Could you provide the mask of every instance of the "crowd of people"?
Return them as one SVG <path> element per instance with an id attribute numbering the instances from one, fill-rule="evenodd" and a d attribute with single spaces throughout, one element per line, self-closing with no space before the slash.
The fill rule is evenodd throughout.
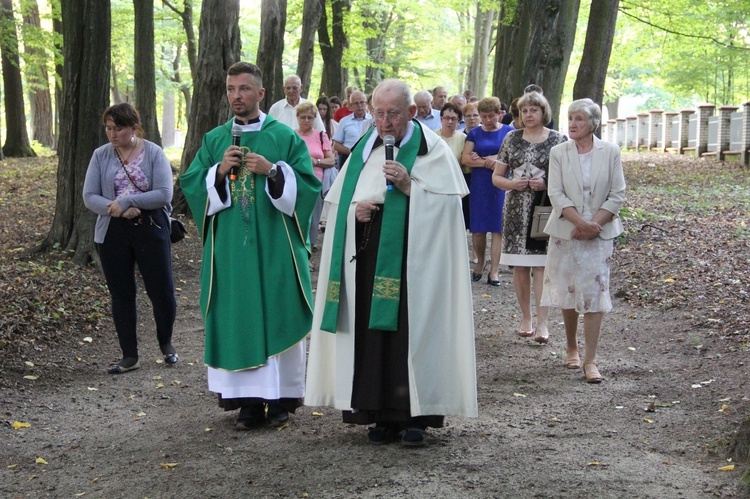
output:
<path id="1" fill-rule="evenodd" d="M 604 313 L 610 312 L 609 266 L 614 240 L 623 230 L 618 213 L 624 202 L 625 185 L 619 150 L 594 135 L 601 121 L 600 107 L 589 99 L 575 100 L 568 109 L 568 137 L 552 129 L 551 109 L 540 87 L 531 85 L 509 105 L 494 97 L 479 99 L 467 92 L 450 96 L 445 86 L 414 92 L 401 80 L 384 80 L 370 95 L 348 86 L 344 98 L 320 96 L 314 103 L 303 98 L 303 82 L 294 74 L 284 81 L 285 98 L 260 111 L 265 92 L 261 70 L 251 63 L 239 62 L 227 69 L 226 95 L 234 116 L 205 135 L 191 166 L 178 178 L 203 243 L 200 304 L 204 328 L 208 387 L 224 411 L 237 411 L 237 430 L 284 425 L 301 404 L 339 408 L 346 424 L 370 425 L 366 439 L 375 446 L 397 440 L 407 447 L 427 444 L 426 428 L 442 427 L 445 416 L 477 417 L 477 402 L 472 289 L 487 274 L 487 285 L 500 286 L 500 265 L 510 268 L 521 317 L 517 334 L 544 346 L 551 340 L 547 320 L 549 307 L 562 308 L 566 339 L 565 368 L 582 369 L 586 383 L 601 383 L 596 356 Z M 179 362 L 171 339 L 176 310 L 171 269 L 170 225 L 172 174 L 162 149 L 141 137 L 138 113 L 130 104 L 118 104 L 106 110 L 102 118 L 110 142 L 94 151 L 84 184 L 84 202 L 97 216 L 95 239 L 112 299 L 112 313 L 122 352 L 121 360 L 110 365 L 109 374 L 119 374 L 139 368 L 135 326 L 135 263 L 141 272 L 156 318 L 157 338 L 167 367 Z M 317 292 L 313 293 L 311 254 L 321 252 Z M 581 360 L 576 330 L 582 313 L 585 350 Z M 471 256 L 466 232 L 471 232 Z"/>

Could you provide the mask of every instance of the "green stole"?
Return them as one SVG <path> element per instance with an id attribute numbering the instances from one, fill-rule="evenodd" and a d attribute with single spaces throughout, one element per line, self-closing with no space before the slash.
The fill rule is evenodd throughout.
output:
<path id="1" fill-rule="evenodd" d="M 408 204 L 407 196 L 395 188 L 387 191 L 382 211 L 382 222 L 371 307 L 369 329 L 396 331 L 398 327 L 398 320 L 403 260 L 404 234 Z M 363 136 L 351 154 L 339 201 L 336 226 L 333 239 L 328 286 L 321 326 L 321 330 L 336 333 L 340 296 L 341 280 L 344 258 L 347 216 L 359 177 L 364 166 L 363 150 L 374 129 Z M 422 137 L 421 127 L 416 122 L 410 140 L 399 149 L 396 159 L 410 173 L 418 153 Z"/>

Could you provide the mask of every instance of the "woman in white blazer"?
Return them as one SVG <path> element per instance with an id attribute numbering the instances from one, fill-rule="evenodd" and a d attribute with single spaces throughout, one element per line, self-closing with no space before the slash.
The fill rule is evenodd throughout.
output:
<path id="1" fill-rule="evenodd" d="M 548 182 L 548 194 L 554 209 L 544 231 L 550 235 L 542 301 L 542 305 L 561 307 L 566 333 L 566 368 L 578 369 L 582 364 L 586 382 L 599 384 L 603 379 L 597 368 L 596 356 L 603 315 L 613 309 L 609 292 L 609 262 L 613 252 L 613 240 L 624 230 L 618 214 L 624 202 L 625 183 L 618 145 L 601 141 L 593 135 L 601 120 L 601 109 L 590 98 L 573 101 L 568 110 L 570 140 L 551 149 Z M 585 343 L 583 364 L 580 360 L 577 339 L 578 314 L 584 314 L 583 326 Z"/>

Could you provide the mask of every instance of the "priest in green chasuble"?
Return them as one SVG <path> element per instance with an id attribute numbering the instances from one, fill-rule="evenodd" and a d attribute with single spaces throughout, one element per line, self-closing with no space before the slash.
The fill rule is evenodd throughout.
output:
<path id="1" fill-rule="evenodd" d="M 311 216 L 321 185 L 315 176 L 306 145 L 293 130 L 260 111 L 259 104 L 264 96 L 261 71 L 254 65 L 240 61 L 229 68 L 226 83 L 227 98 L 235 116 L 228 122 L 207 133 L 190 167 L 180 178 L 180 184 L 193 214 L 203 243 L 200 307 L 205 328 L 205 361 L 208 367 L 208 390 L 219 394 L 219 405 L 226 410 L 240 410 L 236 427 L 241 430 L 285 424 L 304 396 L 305 378 L 305 338 L 311 327 L 313 299 L 308 262 L 310 251 L 308 238 Z"/>
<path id="2" fill-rule="evenodd" d="M 373 91 L 373 117 L 377 128 L 367 132 L 356 145 L 324 201 L 329 204 L 326 236 L 323 244 L 308 364 L 306 406 L 331 406 L 342 410 L 345 423 L 372 425 L 367 436 L 371 444 L 386 444 L 397 437 L 404 446 L 418 446 L 427 443 L 426 428 L 443 426 L 444 416 L 477 417 L 477 403 L 474 334 L 468 248 L 460 199 L 469 192 L 454 154 L 440 137 L 414 119 L 416 111 L 409 88 L 398 80 L 386 80 Z M 386 152 L 385 140 L 394 141 L 392 160 Z"/>

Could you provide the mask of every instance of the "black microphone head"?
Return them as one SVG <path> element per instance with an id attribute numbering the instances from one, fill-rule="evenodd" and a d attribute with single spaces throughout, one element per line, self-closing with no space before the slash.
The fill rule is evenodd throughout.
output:
<path id="1" fill-rule="evenodd" d="M 383 143 L 386 147 L 390 146 L 391 147 L 395 146 L 395 137 L 391 135 L 386 135 L 383 139 Z"/>

